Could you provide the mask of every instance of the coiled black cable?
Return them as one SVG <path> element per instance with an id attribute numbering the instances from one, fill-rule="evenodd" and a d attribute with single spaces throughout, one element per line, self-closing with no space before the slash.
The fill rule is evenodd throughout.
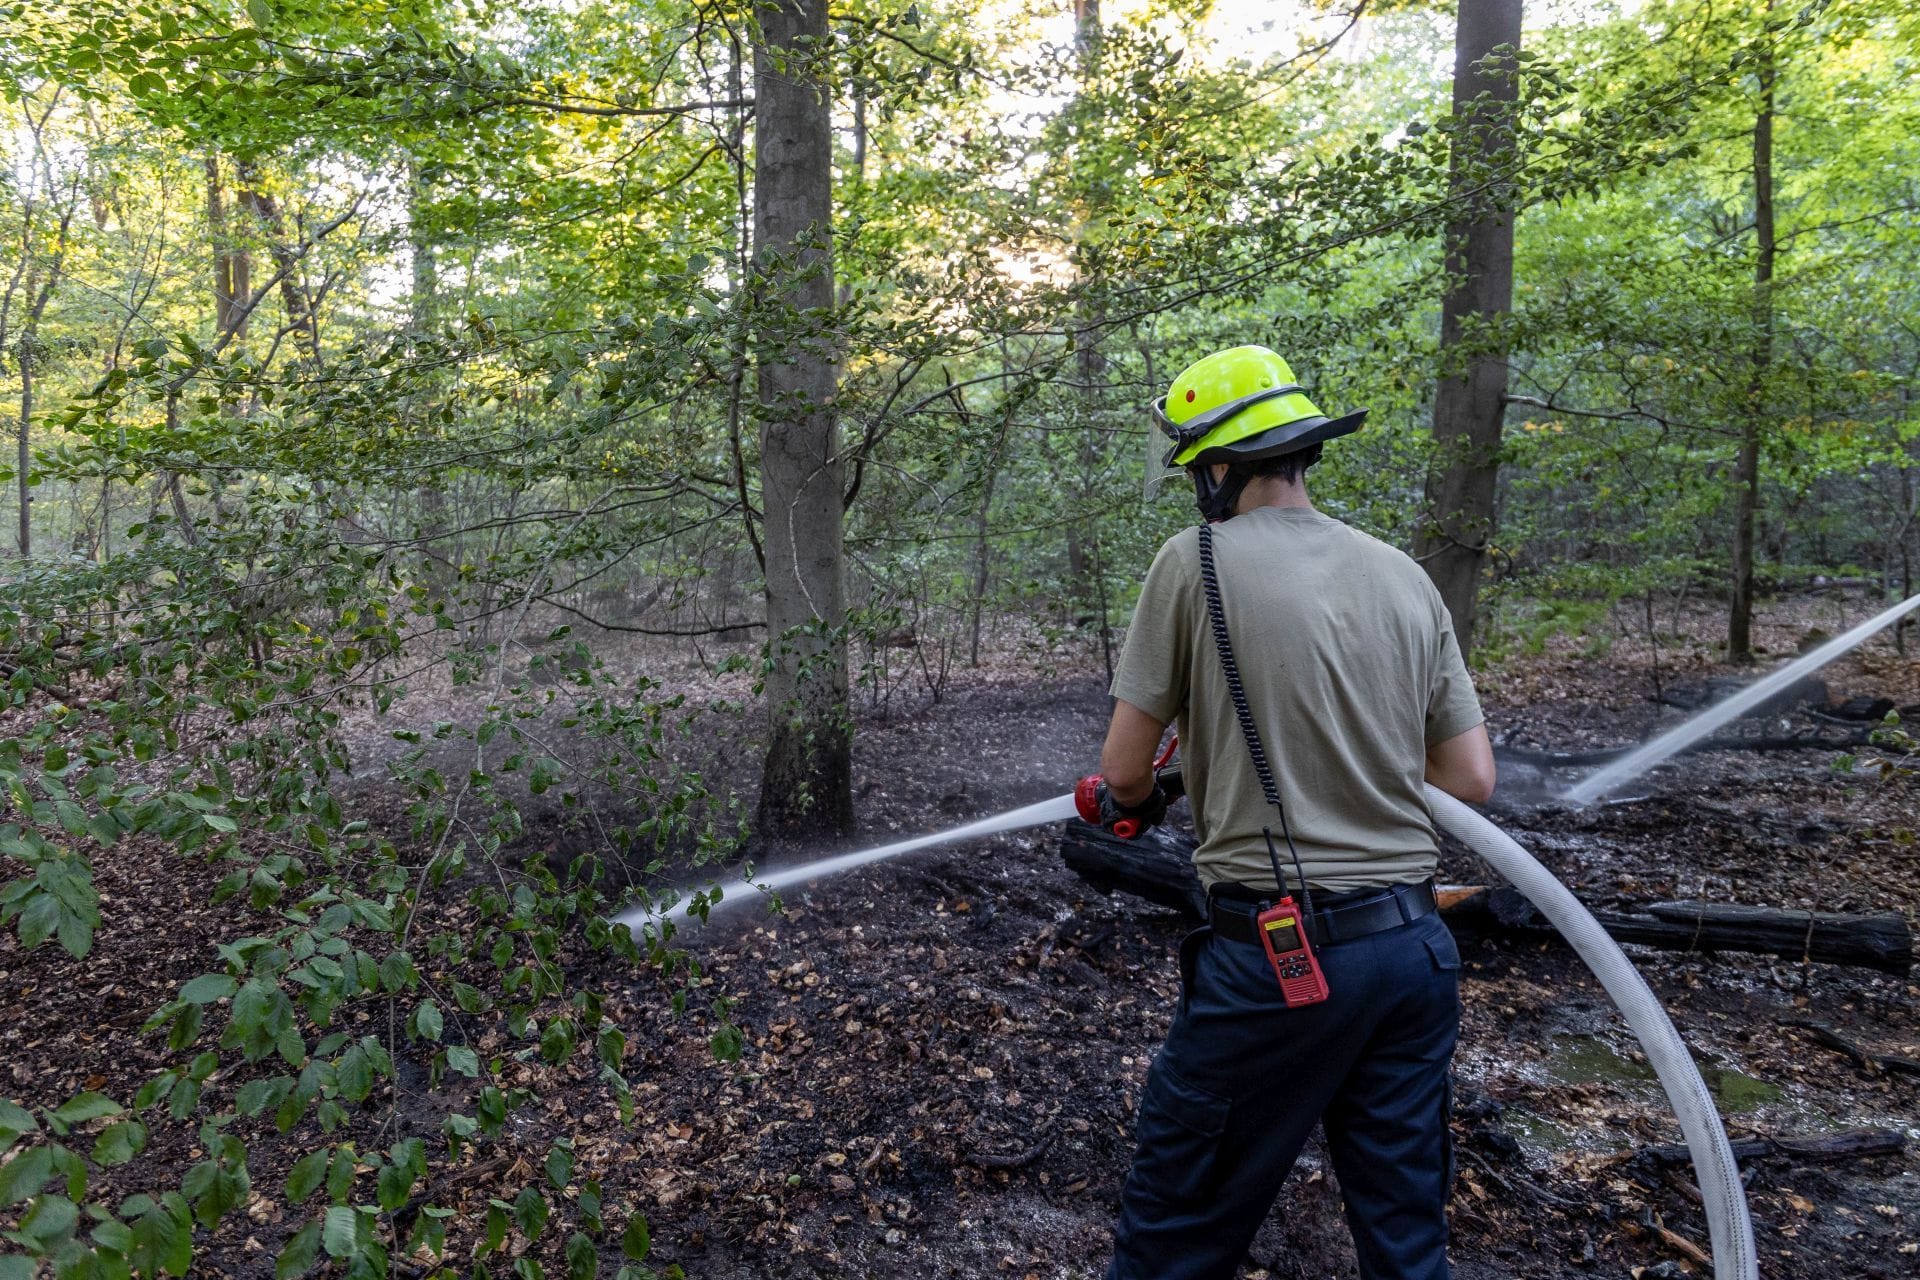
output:
<path id="1" fill-rule="evenodd" d="M 1236 716 L 1265 799 L 1278 813 L 1283 835 L 1299 878 L 1303 910 L 1310 917 L 1312 912 L 1311 895 L 1290 830 L 1283 803 L 1265 751 L 1262 739 L 1246 696 L 1227 627 L 1213 549 L 1212 524 L 1202 523 L 1198 529 L 1201 574 L 1212 633 Z M 1286 879 L 1267 832 L 1267 842 L 1279 892 L 1286 895 Z"/>

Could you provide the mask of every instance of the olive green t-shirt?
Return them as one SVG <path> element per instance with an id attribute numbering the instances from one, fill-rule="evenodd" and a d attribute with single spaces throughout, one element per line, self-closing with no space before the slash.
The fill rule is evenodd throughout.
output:
<path id="1" fill-rule="evenodd" d="M 1214 526 L 1214 553 L 1233 648 L 1309 884 L 1334 893 L 1420 880 L 1433 873 L 1438 854 L 1432 821 L 1422 790 L 1426 748 L 1480 725 L 1483 717 L 1442 601 L 1424 571 L 1406 554 L 1311 508 L 1261 507 Z M 1234 712 L 1208 621 L 1200 573 L 1197 529 L 1188 527 L 1162 546 L 1145 580 L 1110 692 L 1163 721 L 1178 721 L 1184 776 L 1200 842 L 1193 859 L 1203 883 L 1231 880 L 1266 890 L 1275 884 L 1261 829 L 1269 826 L 1291 884 L 1295 879 L 1277 817 L 1265 800 Z"/>

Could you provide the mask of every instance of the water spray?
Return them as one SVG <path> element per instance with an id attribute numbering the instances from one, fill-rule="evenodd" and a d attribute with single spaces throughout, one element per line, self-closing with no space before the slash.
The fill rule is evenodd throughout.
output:
<path id="1" fill-rule="evenodd" d="M 1764 703 L 1776 693 L 1863 643 L 1867 639 L 1920 607 L 1920 596 L 1916 594 L 1784 665 L 1768 675 L 1586 777 L 1566 791 L 1564 800 L 1579 807 L 1590 803 L 1644 773 Z"/>
<path id="2" fill-rule="evenodd" d="M 1072 793 L 982 819 L 966 825 L 881 846 L 817 860 L 750 879 L 740 876 L 719 885 L 709 917 L 740 901 L 759 900 L 787 888 L 932 847 L 956 843 L 1073 818 L 1079 813 Z M 638 905 L 615 916 L 613 921 L 633 929 L 648 921 L 662 919 L 661 910 Z"/>

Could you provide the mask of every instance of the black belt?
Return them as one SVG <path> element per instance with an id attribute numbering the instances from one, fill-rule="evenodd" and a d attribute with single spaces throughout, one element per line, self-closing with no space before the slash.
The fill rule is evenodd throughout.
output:
<path id="1" fill-rule="evenodd" d="M 1325 894 L 1306 921 L 1308 938 L 1316 947 L 1363 937 L 1421 919 L 1439 910 L 1432 879 L 1413 884 L 1397 884 L 1386 888 L 1333 896 L 1330 902 Z M 1233 941 L 1258 945 L 1254 917 L 1272 903 L 1274 895 L 1257 896 L 1260 892 L 1240 885 L 1214 885 L 1209 896 L 1209 921 L 1217 936 Z"/>

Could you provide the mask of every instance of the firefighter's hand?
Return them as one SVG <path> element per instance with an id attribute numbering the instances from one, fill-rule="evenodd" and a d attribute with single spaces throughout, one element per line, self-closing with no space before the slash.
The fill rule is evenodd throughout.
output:
<path id="1" fill-rule="evenodd" d="M 1157 779 L 1152 789 L 1144 800 L 1134 805 L 1122 804 L 1114 795 L 1106 782 L 1101 780 L 1095 792 L 1099 808 L 1099 825 L 1108 831 L 1126 838 L 1133 838 L 1148 828 L 1158 825 L 1165 820 L 1169 803 L 1169 798 Z"/>

